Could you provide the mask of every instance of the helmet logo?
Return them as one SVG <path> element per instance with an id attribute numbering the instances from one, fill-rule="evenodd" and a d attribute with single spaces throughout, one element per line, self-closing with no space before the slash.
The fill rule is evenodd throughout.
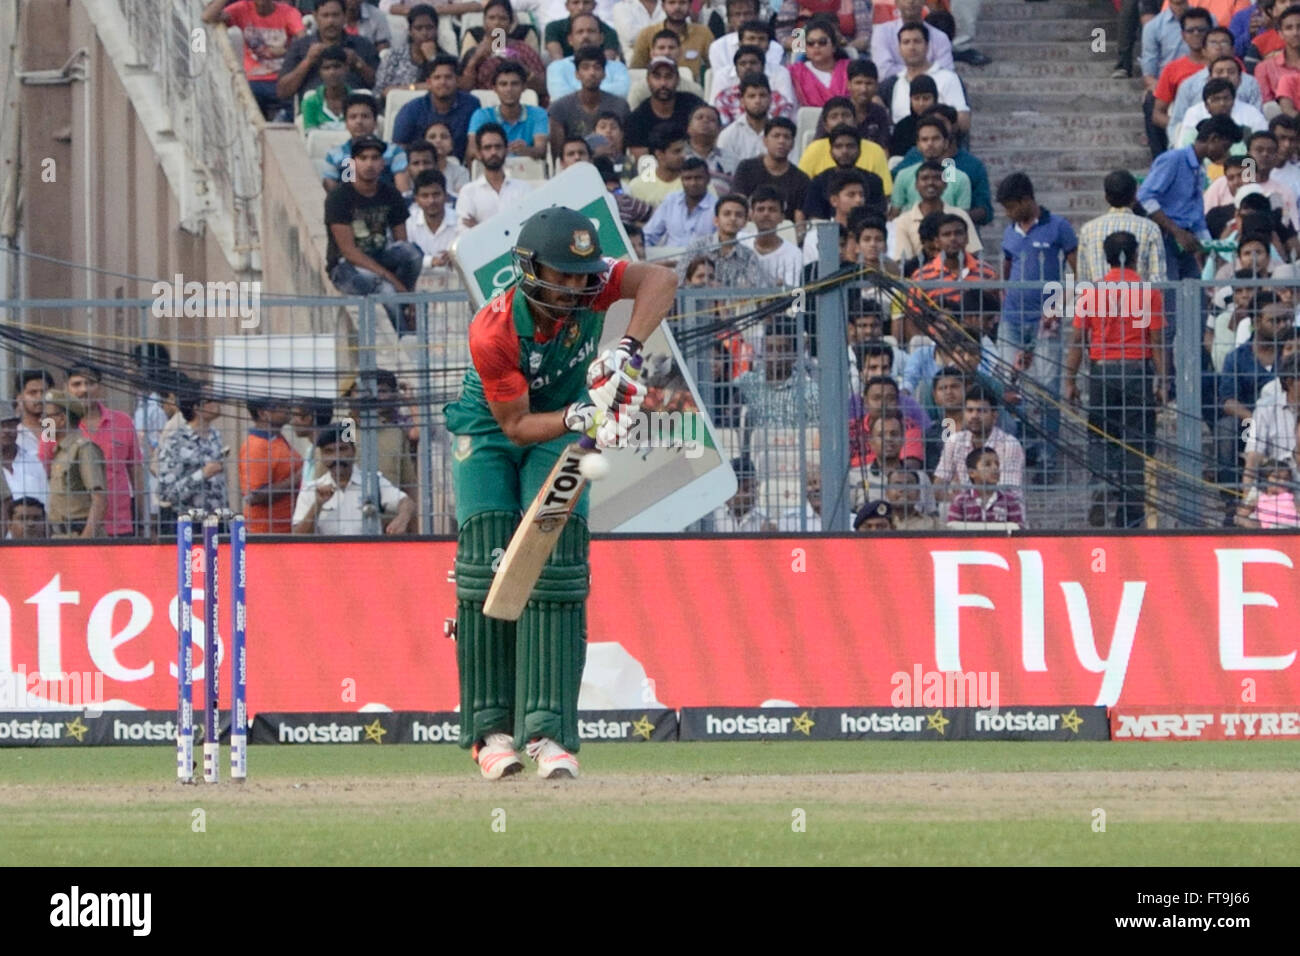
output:
<path id="1" fill-rule="evenodd" d="M 594 244 L 591 234 L 588 230 L 580 229 L 574 231 L 570 247 L 570 251 L 577 255 L 586 256 L 593 254 L 594 250 Z"/>

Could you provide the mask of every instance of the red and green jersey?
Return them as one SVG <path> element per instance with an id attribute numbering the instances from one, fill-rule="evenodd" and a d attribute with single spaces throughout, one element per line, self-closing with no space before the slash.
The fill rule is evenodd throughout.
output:
<path id="1" fill-rule="evenodd" d="M 586 369 L 595 358 L 603 330 L 604 312 L 622 296 L 622 280 L 628 262 L 607 258 L 604 289 L 589 308 L 576 311 L 547 338 L 538 331 L 528 302 L 515 285 L 498 294 L 477 313 L 469 326 L 469 342 L 472 364 L 464 378 L 460 398 L 445 407 L 448 431 L 458 435 L 486 434 L 500 430 L 488 402 L 511 402 L 528 393 L 530 412 L 556 411 L 586 396 Z"/>

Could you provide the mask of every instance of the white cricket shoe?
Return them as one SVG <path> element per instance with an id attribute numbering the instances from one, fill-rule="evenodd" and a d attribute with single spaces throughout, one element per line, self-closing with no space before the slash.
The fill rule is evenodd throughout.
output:
<path id="1" fill-rule="evenodd" d="M 579 761 L 560 745 L 549 738 L 542 737 L 531 741 L 527 746 L 527 755 L 538 763 L 538 775 L 544 779 L 576 778 L 579 774 Z"/>
<path id="2" fill-rule="evenodd" d="M 512 737 L 503 733 L 493 733 L 486 736 L 481 744 L 476 744 L 472 751 L 472 757 L 478 764 L 484 778 L 494 780 L 520 772 L 524 765 L 515 752 Z"/>

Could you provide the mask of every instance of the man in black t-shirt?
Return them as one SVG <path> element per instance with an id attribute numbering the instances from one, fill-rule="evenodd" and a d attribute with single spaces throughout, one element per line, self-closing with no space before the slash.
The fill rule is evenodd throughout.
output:
<path id="1" fill-rule="evenodd" d="M 761 156 L 743 160 L 738 164 L 733 180 L 733 191 L 749 197 L 758 186 L 770 185 L 782 195 L 785 218 L 795 222 L 801 217 L 806 195 L 810 185 L 810 178 L 788 159 L 794 145 L 796 128 L 793 122 L 783 117 L 774 117 L 766 122 L 763 140 L 766 153 Z"/>
<path id="2" fill-rule="evenodd" d="M 651 96 L 632 111 L 626 123 L 625 145 L 636 160 L 648 151 L 650 131 L 661 122 L 686 130 L 692 111 L 704 101 L 694 94 L 678 91 L 679 75 L 677 62 L 662 56 L 651 60 L 646 79 Z"/>
<path id="3" fill-rule="evenodd" d="M 386 144 L 376 136 L 364 136 L 352 142 L 351 156 L 342 170 L 341 185 L 326 196 L 325 218 L 328 234 L 327 266 L 331 280 L 341 293 L 352 295 L 387 294 L 413 291 L 422 267 L 422 252 L 406 238 L 407 205 L 395 187 L 381 180 Z M 395 328 L 402 332 L 413 331 L 403 319 L 410 317 L 411 309 L 385 305 Z"/>
<path id="4" fill-rule="evenodd" d="M 830 152 L 835 165 L 813 177 L 802 208 L 804 216 L 807 220 L 833 218 L 834 214 L 829 201 L 829 186 L 838 171 L 855 174 L 864 187 L 864 206 L 873 213 L 884 217 L 887 213 L 887 200 L 881 178 L 873 172 L 861 169 L 857 164 L 860 153 L 861 141 L 858 130 L 853 126 L 841 125 L 829 132 Z"/>

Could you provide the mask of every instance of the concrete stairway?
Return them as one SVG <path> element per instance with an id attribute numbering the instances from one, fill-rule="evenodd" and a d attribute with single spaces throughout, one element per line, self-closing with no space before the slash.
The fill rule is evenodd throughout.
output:
<path id="1" fill-rule="evenodd" d="M 987 165 L 992 189 L 1009 173 L 1022 170 L 1032 178 L 1039 203 L 1068 218 L 1076 227 L 1105 209 L 1101 180 L 1112 169 L 1146 170 L 1150 160 L 1143 131 L 1140 80 L 1109 80 L 1117 49 L 1117 17 L 1109 0 L 1052 0 L 1030 3 L 1023 0 L 983 0 L 975 45 L 995 61 L 981 69 L 957 64 L 973 108 L 971 151 Z M 986 239 L 998 237 L 1006 220 L 995 203 L 995 222 L 983 230 Z M 1093 53 L 1093 31 L 1098 28 L 1105 30 L 1106 53 Z"/>

